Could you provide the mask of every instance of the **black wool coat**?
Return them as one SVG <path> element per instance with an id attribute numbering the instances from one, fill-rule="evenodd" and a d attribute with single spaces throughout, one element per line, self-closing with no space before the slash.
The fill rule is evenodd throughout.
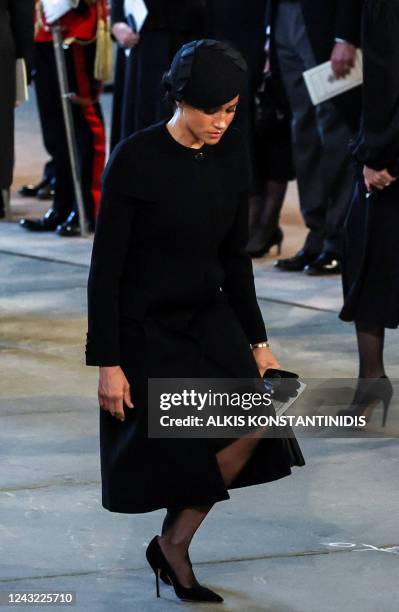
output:
<path id="1" fill-rule="evenodd" d="M 14 116 L 15 94 L 15 66 L 16 58 L 25 58 L 29 72 L 33 41 L 34 9 L 34 0 L 0 0 L 0 135 L 0 189 L 6 189 L 11 185 L 14 159 Z"/>
<path id="2" fill-rule="evenodd" d="M 317 64 L 329 61 L 335 42 L 335 38 L 340 38 L 358 47 L 361 46 L 361 17 L 364 0 L 297 0 L 301 4 L 307 31 Z M 358 128 L 361 99 L 360 88 L 356 88 L 333 99 L 335 105 L 346 123 L 356 130 Z M 279 0 L 268 0 L 267 15 L 267 22 L 271 30 L 271 51 L 273 68 L 278 71 L 278 64 L 274 49 L 273 29 L 276 7 Z"/>
<path id="3" fill-rule="evenodd" d="M 244 249 L 248 238 L 247 217 L 248 161 L 241 134 L 231 127 L 216 146 L 204 145 L 200 150 L 182 146 L 170 135 L 163 121 L 126 139 L 113 152 L 104 175 L 102 200 L 96 228 L 88 286 L 88 326 L 86 361 L 88 365 L 120 365 L 129 380 L 135 409 L 125 410 L 126 420 L 121 423 L 100 409 L 100 440 L 103 502 L 104 508 L 119 512 L 145 512 L 165 507 L 217 502 L 229 497 L 216 461 L 215 450 L 227 444 L 227 440 L 185 439 L 153 439 L 146 436 L 147 396 L 147 378 L 260 377 L 250 345 L 268 338 L 256 298 L 251 260 Z M 251 459 L 230 488 L 246 486 L 280 478 L 290 474 L 292 465 L 303 465 L 303 458 L 295 439 L 263 439 Z"/>
<path id="4" fill-rule="evenodd" d="M 379 170 L 387 168 L 392 175 L 399 176 L 399 0 L 367 0 L 363 20 L 364 85 L 362 126 L 352 149 L 358 164 L 358 179 L 345 227 L 345 235 L 343 281 L 345 300 L 340 316 L 345 321 L 360 321 L 395 329 L 399 324 L 399 242 L 398 238 L 399 216 L 399 179 L 382 191 L 376 191 L 367 198 L 362 171 L 364 165 Z"/>

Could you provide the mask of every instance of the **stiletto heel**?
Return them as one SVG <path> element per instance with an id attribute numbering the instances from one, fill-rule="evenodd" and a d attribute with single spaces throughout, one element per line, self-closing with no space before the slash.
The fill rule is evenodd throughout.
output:
<path id="1" fill-rule="evenodd" d="M 156 583 L 156 590 L 157 598 L 160 598 L 160 586 L 159 582 L 160 574 L 161 571 L 160 568 L 157 568 L 155 573 Z"/>
<path id="2" fill-rule="evenodd" d="M 382 426 L 385 427 L 386 425 L 387 416 L 389 407 L 390 406 L 391 398 L 388 399 L 390 400 L 385 400 L 384 402 L 383 417 L 382 422 Z"/>
<path id="3" fill-rule="evenodd" d="M 184 587 L 179 581 L 178 577 L 169 563 L 160 546 L 158 540 L 159 536 L 155 536 L 151 541 L 146 550 L 146 556 L 147 560 L 154 572 L 156 576 L 157 597 L 160 597 L 159 580 L 161 569 L 168 578 L 169 578 L 177 596 L 182 600 L 196 602 L 223 602 L 223 598 L 211 590 L 199 584 L 197 581 L 193 587 Z"/>

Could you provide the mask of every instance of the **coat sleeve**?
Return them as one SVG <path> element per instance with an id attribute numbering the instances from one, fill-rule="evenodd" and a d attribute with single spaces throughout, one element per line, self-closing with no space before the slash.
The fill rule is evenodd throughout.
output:
<path id="1" fill-rule="evenodd" d="M 123 9 L 124 4 L 123 0 L 112 0 L 111 5 L 111 21 L 112 25 L 115 23 L 122 22 L 126 22 L 126 20 L 124 12 L 124 7 Z"/>
<path id="2" fill-rule="evenodd" d="M 376 170 L 387 168 L 397 175 L 399 174 L 399 60 L 399 0 L 367 0 L 364 13 L 363 29 L 364 75 L 362 128 L 351 150 L 359 161 Z"/>
<path id="3" fill-rule="evenodd" d="M 35 7 L 34 0 L 12 0 L 8 4 L 10 16 L 10 22 L 15 44 L 17 58 L 24 58 L 27 66 L 27 72 L 29 78 L 32 57 L 34 36 L 34 11 Z"/>
<path id="4" fill-rule="evenodd" d="M 250 344 L 266 341 L 267 337 L 265 326 L 256 296 L 252 263 L 251 259 L 245 248 L 248 241 L 248 193 L 244 192 L 239 195 L 239 204 L 233 225 L 223 242 L 220 249 L 220 257 L 225 273 L 225 280 L 222 288 L 227 294 L 231 305 L 235 312 L 247 337 Z"/>
<path id="5" fill-rule="evenodd" d="M 356 46 L 360 45 L 361 17 L 363 4 L 363 0 L 337 0 L 336 5 L 336 13 L 334 33 L 334 38 L 340 38 Z"/>
<path id="6" fill-rule="evenodd" d="M 136 207 L 134 198 L 123 192 L 123 186 L 129 178 L 134 178 L 134 170 L 131 163 L 131 158 L 127 157 L 124 150 L 124 143 L 120 143 L 113 151 L 104 173 L 102 187 L 102 195 L 96 225 L 87 290 L 88 306 L 88 328 L 86 348 L 86 365 L 109 366 L 120 365 L 119 314 L 119 300 L 120 284 L 130 240 Z"/>
<path id="7" fill-rule="evenodd" d="M 232 181 L 234 176 L 239 177 L 240 183 L 237 211 L 232 225 L 220 246 L 219 255 L 225 274 L 223 289 L 227 294 L 231 305 L 235 312 L 247 337 L 250 344 L 266 341 L 267 337 L 265 326 L 256 296 L 252 264 L 252 260 L 246 250 L 246 246 L 249 238 L 248 225 L 249 208 L 248 204 L 249 186 L 251 182 L 249 155 L 241 134 L 235 130 L 235 137 L 239 151 L 236 157 L 236 167 L 232 165 Z"/>

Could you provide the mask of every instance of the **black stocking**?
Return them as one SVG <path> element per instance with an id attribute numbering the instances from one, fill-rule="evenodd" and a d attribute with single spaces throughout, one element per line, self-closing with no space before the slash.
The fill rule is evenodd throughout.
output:
<path id="1" fill-rule="evenodd" d="M 248 250 L 256 251 L 262 248 L 265 244 L 269 243 L 278 228 L 280 215 L 287 189 L 287 182 L 269 180 L 265 182 L 263 195 L 251 196 L 249 204 L 249 235 Z"/>
<path id="2" fill-rule="evenodd" d="M 359 356 L 359 378 L 378 378 L 385 375 L 383 357 L 385 330 L 382 326 L 366 324 L 367 323 L 356 322 L 356 328 Z"/>
<path id="3" fill-rule="evenodd" d="M 197 581 L 193 572 L 188 553 L 188 549 L 195 533 L 214 504 L 196 506 L 185 508 L 168 508 L 162 530 L 162 535 L 159 539 L 159 543 L 165 555 L 175 572 L 182 585 L 189 588 L 195 585 Z M 217 460 L 226 486 L 232 482 L 247 462 L 259 440 L 259 434 L 249 434 L 229 445 L 216 454 Z"/>
<path id="4" fill-rule="evenodd" d="M 383 356 L 385 329 L 381 326 L 364 323 L 357 321 L 356 328 L 359 358 L 359 370 L 357 387 L 354 398 L 352 402 L 354 404 L 362 400 L 363 395 L 369 386 L 371 381 L 368 379 L 377 379 L 385 375 Z"/>

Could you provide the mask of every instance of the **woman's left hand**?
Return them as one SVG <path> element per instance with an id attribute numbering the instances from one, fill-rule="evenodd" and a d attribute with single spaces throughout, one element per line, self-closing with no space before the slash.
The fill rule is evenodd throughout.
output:
<path id="1" fill-rule="evenodd" d="M 253 354 L 255 359 L 261 376 L 263 376 L 267 369 L 271 368 L 276 369 L 282 369 L 278 361 L 272 352 L 270 348 L 264 347 L 258 347 L 253 349 Z"/>

